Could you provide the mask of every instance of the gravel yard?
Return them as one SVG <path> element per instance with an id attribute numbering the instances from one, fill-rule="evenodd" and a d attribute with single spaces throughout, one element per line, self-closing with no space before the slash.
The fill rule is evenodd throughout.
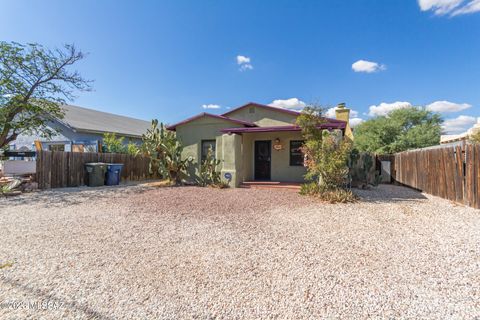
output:
<path id="1" fill-rule="evenodd" d="M 426 318 L 443 319 L 480 318 L 480 211 L 464 207 L 402 187 L 384 186 L 368 191 L 357 191 L 363 197 L 360 203 L 334 205 L 321 203 L 287 190 L 217 189 L 191 187 L 171 188 L 155 188 L 142 186 L 94 189 L 84 188 L 35 193 L 8 199 L 0 199 L 0 266 L 0 319 L 38 318 L 51 319 L 69 318 L 82 319 L 198 319 L 248 319 L 389 318 Z"/>

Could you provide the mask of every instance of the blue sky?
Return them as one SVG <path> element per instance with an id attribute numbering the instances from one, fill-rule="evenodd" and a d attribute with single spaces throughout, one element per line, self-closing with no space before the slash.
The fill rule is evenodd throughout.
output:
<path id="1" fill-rule="evenodd" d="M 450 132 L 459 132 L 473 125 L 480 113 L 480 0 L 434 0 L 282 1 L 151 1 L 45 0 L 41 1 L 3 0 L 0 5 L 0 41 L 36 42 L 52 47 L 72 42 L 90 55 L 77 66 L 84 77 L 95 80 L 93 92 L 80 93 L 73 104 L 149 120 L 155 118 L 170 123 L 204 111 L 219 113 L 251 101 L 267 104 L 274 103 L 278 106 L 298 109 L 303 103 L 316 102 L 328 107 L 344 102 L 354 110 L 354 122 L 387 112 L 393 108 L 420 105 L 441 111 Z"/>

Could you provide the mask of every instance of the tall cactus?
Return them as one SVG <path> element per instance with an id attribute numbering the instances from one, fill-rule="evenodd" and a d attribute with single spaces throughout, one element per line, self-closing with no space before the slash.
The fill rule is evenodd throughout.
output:
<path id="1" fill-rule="evenodd" d="M 181 174 L 186 171 L 188 165 L 191 161 L 191 159 L 182 159 L 182 154 L 183 148 L 182 144 L 178 141 L 174 132 L 167 130 L 162 122 L 158 127 L 158 120 L 152 120 L 152 125 L 142 137 L 143 143 L 142 149 L 145 155 L 149 156 L 151 160 L 150 162 L 149 169 L 151 173 L 158 172 L 162 178 L 168 178 L 172 183 L 179 184 L 181 181 Z"/>
<path id="2" fill-rule="evenodd" d="M 199 182 L 201 186 L 214 185 L 219 185 L 221 182 L 221 173 L 217 169 L 218 165 L 220 164 L 220 160 L 216 160 L 214 156 L 212 147 L 210 146 L 207 152 L 206 158 L 202 161 L 200 169 L 200 180 Z"/>

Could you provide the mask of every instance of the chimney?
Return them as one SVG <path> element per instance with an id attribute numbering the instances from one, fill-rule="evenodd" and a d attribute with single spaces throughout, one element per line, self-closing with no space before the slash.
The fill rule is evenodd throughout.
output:
<path id="1" fill-rule="evenodd" d="M 345 121 L 346 123 L 346 127 L 344 133 L 344 135 L 352 140 L 353 140 L 353 133 L 352 131 L 349 123 L 350 109 L 346 108 L 346 104 L 344 103 L 339 103 L 335 109 L 335 116 L 337 120 Z"/>

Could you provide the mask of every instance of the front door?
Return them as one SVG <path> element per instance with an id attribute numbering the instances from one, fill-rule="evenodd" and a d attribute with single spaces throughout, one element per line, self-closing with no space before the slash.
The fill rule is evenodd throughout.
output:
<path id="1" fill-rule="evenodd" d="M 269 140 L 267 141 L 255 141 L 254 160 L 254 171 L 255 169 L 254 176 L 255 180 L 271 180 L 271 141 Z"/>

